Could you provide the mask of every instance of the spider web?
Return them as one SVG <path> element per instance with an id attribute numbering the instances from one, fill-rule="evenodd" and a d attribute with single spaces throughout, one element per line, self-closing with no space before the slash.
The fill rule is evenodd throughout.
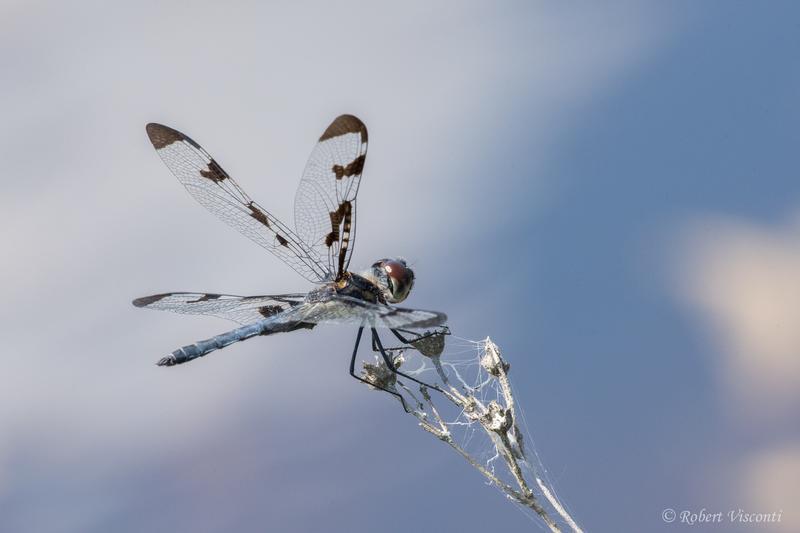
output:
<path id="1" fill-rule="evenodd" d="M 419 387 L 416 383 L 391 373 L 378 355 L 373 363 L 364 363 L 364 377 L 379 377 L 385 379 L 382 384 L 403 395 L 422 428 L 446 442 L 484 475 L 486 484 L 495 486 L 525 514 L 541 527 L 550 526 L 550 530 L 581 531 L 554 491 L 554 484 L 535 447 L 523 408 L 516 400 L 515 388 L 506 375 L 510 367 L 500 356 L 498 348 L 489 338 L 477 341 L 451 335 L 441 336 L 447 339 L 439 356 L 429 357 L 407 346 L 387 348 L 387 353 L 401 371 L 423 382 L 440 387 L 447 393 L 456 391 L 468 405 L 477 406 L 477 411 L 464 406 L 464 401 L 453 401 L 431 388 Z M 557 530 L 542 520 L 542 513 L 533 510 L 533 506 L 514 497 L 513 488 L 519 493 L 520 485 L 510 466 L 513 462 L 518 465 L 520 474 L 536 500 L 557 525 Z M 506 431 L 491 432 L 477 414 L 492 411 L 493 405 L 512 422 Z M 499 359 L 503 377 L 499 377 L 496 364 Z M 493 348 L 497 350 L 497 359 L 493 359 Z M 514 458 L 508 461 L 509 452 Z"/>

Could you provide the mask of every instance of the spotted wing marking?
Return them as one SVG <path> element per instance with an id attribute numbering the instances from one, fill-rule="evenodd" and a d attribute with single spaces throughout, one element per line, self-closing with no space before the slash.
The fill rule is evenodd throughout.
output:
<path id="1" fill-rule="evenodd" d="M 207 152 L 197 143 L 177 130 L 158 124 L 147 124 L 147 132 L 156 151 L 167 166 L 198 202 L 227 223 L 278 257 L 307 279 L 314 282 L 326 281 L 332 278 L 329 267 L 325 264 L 320 253 L 307 245 L 288 227 L 252 200 Z"/>
<path id="2" fill-rule="evenodd" d="M 251 201 L 248 205 L 251 211 L 250 216 L 268 228 L 270 228 L 269 220 L 266 214 L 262 211 Z"/>
<path id="3" fill-rule="evenodd" d="M 355 175 L 359 175 L 362 173 L 365 161 L 365 156 L 361 155 L 346 166 L 338 165 L 333 165 L 332 169 L 338 181 L 345 177 L 351 177 Z"/>
<path id="4" fill-rule="evenodd" d="M 218 294 L 212 294 L 206 293 L 201 295 L 198 299 L 189 301 L 186 303 L 196 303 L 214 300 L 216 300 L 222 297 L 222 295 Z"/>
<path id="5" fill-rule="evenodd" d="M 179 292 L 158 294 L 139 298 L 133 301 L 133 305 L 149 309 L 161 310 L 184 314 L 214 316 L 234 321 L 243 324 L 248 324 L 277 315 L 301 304 L 305 298 L 304 294 L 269 295 L 263 296 L 243 296 L 208 293 Z"/>
<path id="6" fill-rule="evenodd" d="M 215 160 L 211 159 L 211 161 L 209 162 L 206 170 L 201 170 L 200 174 L 204 177 L 211 180 L 216 183 L 219 183 L 226 179 L 230 179 L 226 172 L 221 168 Z"/>
<path id="7" fill-rule="evenodd" d="M 334 120 L 321 136 L 306 165 L 295 199 L 295 224 L 298 236 L 322 257 L 328 257 L 328 267 L 336 279 L 342 279 L 347 270 L 352 253 L 355 237 L 356 197 L 365 162 L 368 139 L 366 127 L 359 119 L 351 115 L 342 115 Z"/>
<path id="8" fill-rule="evenodd" d="M 276 315 L 285 309 L 279 305 L 266 305 L 258 308 L 259 314 L 266 318 Z"/>
<path id="9" fill-rule="evenodd" d="M 338 272 L 340 276 L 343 276 L 346 271 L 347 252 L 348 253 L 351 236 L 352 220 L 352 204 L 349 200 L 342 203 L 342 228 L 340 240 L 340 247 L 338 257 Z"/>

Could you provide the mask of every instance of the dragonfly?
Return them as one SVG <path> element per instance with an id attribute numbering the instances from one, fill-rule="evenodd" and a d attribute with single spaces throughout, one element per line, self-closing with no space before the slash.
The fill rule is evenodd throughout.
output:
<path id="1" fill-rule="evenodd" d="M 235 343 L 255 337 L 312 328 L 319 324 L 356 325 L 358 329 L 349 367 L 350 376 L 376 387 L 355 373 L 355 361 L 364 329 L 370 327 L 373 351 L 379 353 L 387 367 L 397 375 L 436 390 L 441 390 L 399 370 L 383 345 L 378 330 L 388 330 L 404 344 L 424 351 L 425 339 L 446 332 L 446 315 L 441 312 L 397 307 L 409 296 L 415 281 L 414 272 L 402 257 L 381 258 L 359 273 L 348 270 L 356 236 L 356 200 L 367 154 L 368 134 L 364 123 L 355 116 L 346 114 L 338 117 L 326 128 L 314 148 L 305 167 L 295 196 L 294 209 L 294 230 L 250 198 L 229 174 L 198 143 L 175 129 L 156 123 L 147 124 L 146 133 L 160 158 L 195 200 L 222 220 L 276 256 L 315 286 L 307 293 L 245 296 L 197 292 L 171 292 L 136 298 L 132 303 L 137 307 L 193 315 L 210 315 L 240 323 L 236 329 L 179 348 L 156 362 L 160 366 L 173 366 L 188 362 Z M 407 411 L 403 396 L 378 384 L 378 387 L 398 397 Z M 412 331 L 424 328 L 439 328 L 423 333 Z"/>

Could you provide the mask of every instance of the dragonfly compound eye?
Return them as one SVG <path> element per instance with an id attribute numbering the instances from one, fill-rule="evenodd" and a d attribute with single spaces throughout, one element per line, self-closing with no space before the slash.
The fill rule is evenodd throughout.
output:
<path id="1" fill-rule="evenodd" d="M 401 302 L 406 299 L 414 283 L 414 275 L 412 270 L 406 266 L 405 261 L 395 260 L 387 260 L 383 262 L 383 267 L 387 275 L 387 280 L 391 294 L 392 303 L 396 303 Z"/>

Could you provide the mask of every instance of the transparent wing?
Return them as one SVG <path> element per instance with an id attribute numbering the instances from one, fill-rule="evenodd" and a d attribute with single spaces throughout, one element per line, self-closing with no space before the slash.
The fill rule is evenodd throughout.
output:
<path id="1" fill-rule="evenodd" d="M 320 138 L 307 163 L 295 197 L 295 226 L 298 236 L 319 256 L 327 259 L 328 268 L 338 279 L 347 270 L 355 241 L 356 199 L 366 155 L 368 138 L 366 126 L 356 117 L 351 115 L 341 115 L 333 121 Z"/>
<path id="2" fill-rule="evenodd" d="M 132 302 L 134 306 L 150 309 L 169 311 L 182 314 L 215 316 L 243 324 L 250 324 L 276 315 L 300 304 L 305 299 L 305 294 L 292 294 L 261 296 L 242 296 L 206 293 L 177 292 L 160 294 L 139 298 Z"/>
<path id="3" fill-rule="evenodd" d="M 310 248 L 288 227 L 253 201 L 202 147 L 187 136 L 171 128 L 151 122 L 146 128 L 149 137 L 158 154 L 166 165 L 197 201 L 222 220 L 277 256 L 305 278 L 313 282 L 320 282 L 331 277 L 331 272 L 317 251 Z"/>
<path id="4" fill-rule="evenodd" d="M 441 312 L 402 308 L 381 304 L 376 304 L 349 297 L 338 296 L 330 299 L 316 302 L 305 302 L 274 318 L 282 322 L 326 323 L 388 328 L 424 328 L 438 326 L 444 324 L 448 318 Z"/>

